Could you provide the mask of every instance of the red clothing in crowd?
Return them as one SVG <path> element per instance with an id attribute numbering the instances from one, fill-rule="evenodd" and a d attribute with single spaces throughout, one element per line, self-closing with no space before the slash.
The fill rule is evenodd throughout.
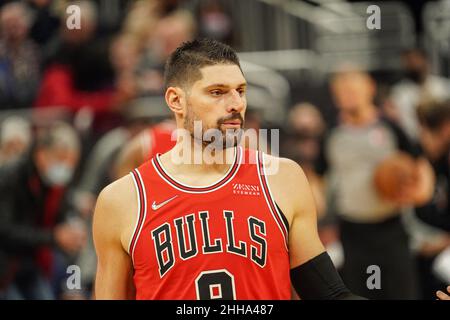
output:
<path id="1" fill-rule="evenodd" d="M 60 64 L 56 64 L 51 66 L 45 71 L 40 89 L 39 90 L 35 104 L 36 107 L 41 107 L 64 106 L 75 112 L 84 107 L 88 107 L 97 112 L 108 111 L 113 102 L 114 91 L 110 89 L 93 92 L 81 91 L 75 88 L 72 72 L 69 67 Z"/>

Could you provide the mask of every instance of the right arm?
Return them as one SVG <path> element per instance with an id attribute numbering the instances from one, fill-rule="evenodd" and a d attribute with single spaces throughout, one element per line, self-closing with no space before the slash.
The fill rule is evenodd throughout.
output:
<path id="1" fill-rule="evenodd" d="M 137 212 L 137 204 L 135 191 L 131 176 L 129 175 L 106 187 L 100 194 L 98 198 L 94 214 L 93 223 L 93 231 L 94 243 L 97 255 L 97 270 L 95 284 L 95 299 L 134 299 L 134 288 L 132 279 L 133 269 L 131 258 L 126 250 L 135 221 L 132 221 L 133 213 Z"/>
<path id="2" fill-rule="evenodd" d="M 312 192 L 304 172 L 298 164 L 291 160 L 267 156 L 267 165 L 271 165 L 277 161 L 279 170 L 273 175 L 268 178 L 275 200 L 289 223 L 289 251 L 291 284 L 301 299 L 310 300 L 336 300 L 365 299 L 351 293 L 346 287 L 326 251 L 318 235 L 316 210 Z"/>

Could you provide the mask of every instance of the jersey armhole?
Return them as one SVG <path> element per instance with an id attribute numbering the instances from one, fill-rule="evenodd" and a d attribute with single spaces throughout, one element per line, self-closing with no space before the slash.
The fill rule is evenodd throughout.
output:
<path id="1" fill-rule="evenodd" d="M 264 153 L 260 151 L 257 151 L 257 161 L 258 173 L 260 180 L 262 188 L 263 193 L 273 217 L 279 228 L 285 240 L 286 249 L 288 250 L 289 232 L 289 224 L 287 219 L 284 214 L 280 209 L 278 205 L 273 197 L 268 181 L 265 169 L 264 160 Z"/>
<path id="2" fill-rule="evenodd" d="M 141 177 L 138 170 L 134 169 L 130 174 L 132 177 L 136 192 L 138 207 L 135 225 L 129 241 L 128 249 L 128 253 L 132 259 L 134 265 L 134 250 L 145 219 L 146 207 L 146 201 L 145 192 Z"/>
<path id="3" fill-rule="evenodd" d="M 278 204 L 275 200 L 273 200 L 279 213 L 280 213 L 281 219 L 282 217 L 283 222 L 287 228 L 287 231 L 289 235 L 289 223 L 285 215 L 281 209 Z"/>

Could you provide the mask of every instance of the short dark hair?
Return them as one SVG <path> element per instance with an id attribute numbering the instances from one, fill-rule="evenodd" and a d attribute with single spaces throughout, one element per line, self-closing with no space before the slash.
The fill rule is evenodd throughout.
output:
<path id="1" fill-rule="evenodd" d="M 234 49 L 227 45 L 215 40 L 206 38 L 204 39 L 198 39 L 184 43 L 173 52 L 166 62 L 164 76 L 164 84 L 166 89 L 171 86 L 178 86 L 183 87 L 201 79 L 200 69 L 206 66 L 210 66 L 218 64 L 234 64 L 241 68 L 239 59 Z"/>

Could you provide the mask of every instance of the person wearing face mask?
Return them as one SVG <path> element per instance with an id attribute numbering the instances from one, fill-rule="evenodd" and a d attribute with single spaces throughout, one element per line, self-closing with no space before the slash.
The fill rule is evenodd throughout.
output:
<path id="1" fill-rule="evenodd" d="M 392 106 L 386 115 L 391 115 L 392 120 L 397 122 L 409 137 L 413 141 L 419 142 L 420 138 L 419 121 L 417 114 L 417 109 L 419 105 L 429 104 L 436 102 L 442 102 L 450 98 L 450 83 L 449 79 L 436 75 L 430 73 L 430 64 L 426 52 L 418 48 L 405 50 L 402 55 L 402 62 L 404 70 L 404 78 L 398 83 L 393 86 L 391 92 L 389 100 Z"/>
<path id="2" fill-rule="evenodd" d="M 145 44 L 143 54 L 138 63 L 135 71 L 138 95 L 143 96 L 164 95 L 163 78 L 164 64 L 171 52 L 184 42 L 192 39 L 197 31 L 197 25 L 191 13 L 185 10 L 180 9 L 163 16 L 157 21 Z"/>
<path id="3" fill-rule="evenodd" d="M 82 226 L 69 222 L 68 212 L 66 205 L 67 187 L 71 181 L 79 160 L 80 150 L 80 141 L 75 131 L 70 125 L 60 122 L 55 122 L 49 126 L 38 130 L 30 151 L 22 158 L 0 168 L 0 299 L 49 299 L 56 298 L 50 284 L 57 262 L 54 252 L 62 252 L 68 259 L 75 256 L 85 243 L 86 233 Z"/>

